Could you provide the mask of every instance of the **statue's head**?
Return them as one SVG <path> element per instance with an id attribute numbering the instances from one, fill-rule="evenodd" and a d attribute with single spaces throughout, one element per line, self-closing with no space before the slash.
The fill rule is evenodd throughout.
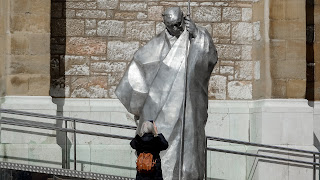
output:
<path id="1" fill-rule="evenodd" d="M 170 34 L 177 37 L 181 35 L 184 30 L 184 18 L 183 13 L 180 8 L 181 7 L 170 7 L 166 9 L 162 15 L 163 17 L 163 21 L 166 26 L 166 27 Z"/>

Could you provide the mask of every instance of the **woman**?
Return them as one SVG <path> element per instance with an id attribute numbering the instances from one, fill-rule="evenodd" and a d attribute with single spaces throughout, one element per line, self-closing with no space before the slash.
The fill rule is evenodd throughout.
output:
<path id="1" fill-rule="evenodd" d="M 168 148 L 168 143 L 162 134 L 158 134 L 157 129 L 153 121 L 152 122 L 148 121 L 145 121 L 142 125 L 140 135 L 142 136 L 136 135 L 135 137 L 130 143 L 131 147 L 136 150 L 138 156 L 142 153 L 151 153 L 153 156 L 153 158 L 156 162 L 155 166 L 155 170 L 151 173 L 141 173 L 137 171 L 136 179 L 139 180 L 162 180 L 161 160 L 159 155 L 160 151 L 164 150 Z"/>

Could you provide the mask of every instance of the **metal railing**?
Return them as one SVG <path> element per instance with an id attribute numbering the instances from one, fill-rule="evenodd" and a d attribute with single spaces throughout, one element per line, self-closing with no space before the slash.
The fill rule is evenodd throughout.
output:
<path id="1" fill-rule="evenodd" d="M 69 132 L 74 133 L 74 168 L 76 171 L 76 165 L 77 161 L 76 156 L 76 134 L 82 134 L 114 138 L 130 140 L 134 138 L 125 136 L 110 134 L 94 132 L 90 131 L 78 130 L 76 128 L 76 123 L 81 123 L 102 126 L 112 127 L 133 130 L 137 129 L 135 126 L 123 125 L 119 124 L 102 122 L 98 121 L 77 118 L 58 116 L 50 115 L 35 113 L 13 110 L 5 109 L 0 109 L 0 113 L 5 113 L 9 114 L 26 116 L 42 118 L 59 120 L 60 121 L 65 121 L 65 128 L 54 126 L 50 126 L 42 124 L 34 124 L 30 121 L 23 122 L 15 121 L 15 119 L 8 117 L 1 117 L 0 124 L 5 124 L 19 126 L 37 128 L 43 129 L 54 130 L 65 132 Z M 295 152 L 297 153 L 312 154 L 313 158 L 312 162 L 291 159 L 259 154 L 228 150 L 220 149 L 206 146 L 206 157 L 207 155 L 207 151 L 213 151 L 233 154 L 249 156 L 280 161 L 291 162 L 313 166 L 313 179 L 316 179 L 316 166 L 320 167 L 320 152 L 310 151 L 298 149 L 282 147 L 263 144 L 255 143 L 215 137 L 207 136 L 206 139 L 206 144 L 208 144 L 208 141 L 217 141 L 237 144 L 272 149 Z M 67 128 L 67 122 L 69 121 L 73 122 L 73 129 Z M 315 162 L 318 156 L 319 163 Z M 207 178 L 207 167 L 206 169 L 206 180 Z M 65 163 L 67 163 L 67 159 L 65 159 Z M 65 157 L 67 158 L 67 154 Z M 207 161 L 205 164 L 207 165 Z"/>
<path id="2" fill-rule="evenodd" d="M 313 167 L 313 179 L 315 180 L 316 178 L 316 166 L 320 167 L 320 156 L 320 152 L 310 151 L 298 149 L 282 147 L 263 144 L 255 143 L 248 142 L 230 139 L 222 138 L 217 137 L 207 136 L 206 144 L 208 144 L 208 140 L 218 141 L 223 142 L 237 144 L 250 146 L 267 148 L 269 149 L 273 149 L 285 151 L 302 153 L 307 154 L 312 154 L 313 158 L 313 162 L 297 160 L 272 156 L 243 152 L 228 150 L 221 149 L 209 147 L 207 146 L 206 150 L 213 151 L 227 153 L 241 155 L 249 156 L 267 159 L 283 161 L 287 162 L 291 162 L 308 165 L 312 165 Z M 318 156 L 319 162 L 319 163 L 315 162 Z M 319 180 L 320 178 L 320 172 L 319 174 Z"/>

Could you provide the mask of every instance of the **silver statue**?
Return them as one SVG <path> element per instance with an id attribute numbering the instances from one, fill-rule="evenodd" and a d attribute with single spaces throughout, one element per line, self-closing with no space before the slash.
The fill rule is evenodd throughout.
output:
<path id="1" fill-rule="evenodd" d="M 217 61 L 217 53 L 211 37 L 207 30 L 196 26 L 189 16 L 184 17 L 182 12 L 179 7 L 172 7 L 165 10 L 163 14 L 163 18 L 166 29 L 152 39 L 135 53 L 132 61 L 116 90 L 116 95 L 129 112 L 133 113 L 139 121 L 137 132 L 140 132 L 140 126 L 146 120 L 154 120 L 159 131 L 162 132 L 169 143 L 169 148 L 161 154 L 163 175 L 165 180 L 185 179 L 186 180 L 200 180 L 204 178 L 205 168 L 205 125 L 207 120 L 208 96 L 208 84 L 211 73 Z"/>

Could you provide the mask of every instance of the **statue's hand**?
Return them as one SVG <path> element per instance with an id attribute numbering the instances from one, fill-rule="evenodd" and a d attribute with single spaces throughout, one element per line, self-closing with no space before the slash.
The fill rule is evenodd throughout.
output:
<path id="1" fill-rule="evenodd" d="M 185 25 L 187 30 L 192 36 L 192 37 L 196 38 L 197 36 L 198 30 L 194 22 L 190 19 L 189 15 L 188 14 L 185 18 Z"/>

